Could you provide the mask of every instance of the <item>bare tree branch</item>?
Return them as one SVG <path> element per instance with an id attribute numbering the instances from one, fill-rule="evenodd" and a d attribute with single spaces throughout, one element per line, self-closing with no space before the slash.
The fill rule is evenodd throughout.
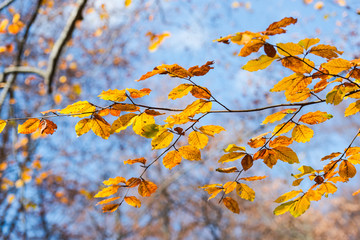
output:
<path id="1" fill-rule="evenodd" d="M 55 74 L 56 70 L 56 66 L 57 64 L 63 49 L 68 41 L 70 40 L 73 33 L 75 29 L 76 21 L 81 20 L 82 20 L 82 11 L 84 8 L 87 2 L 87 0 L 78 0 L 77 5 L 78 3 L 78 8 L 74 9 L 69 18 L 60 36 L 54 45 L 50 54 L 47 70 L 45 80 L 45 85 L 47 86 L 49 95 L 52 91 L 52 86 L 53 78 Z"/>
<path id="2" fill-rule="evenodd" d="M 6 0 L 8 1 L 4 1 L 4 2 L 0 4 L 0 11 L 7 7 L 8 6 L 15 1 L 13 0 Z"/>

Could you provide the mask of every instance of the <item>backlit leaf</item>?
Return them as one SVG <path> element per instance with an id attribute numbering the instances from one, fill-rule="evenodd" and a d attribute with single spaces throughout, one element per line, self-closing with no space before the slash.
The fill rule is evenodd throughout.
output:
<path id="1" fill-rule="evenodd" d="M 252 39 L 251 41 L 246 44 L 245 45 L 241 50 L 239 54 L 239 56 L 245 57 L 250 55 L 251 53 L 258 52 L 260 48 L 264 45 L 265 42 L 259 39 Z"/>
<path id="2" fill-rule="evenodd" d="M 120 198 L 121 197 L 115 197 L 111 198 L 105 199 L 97 203 L 96 205 L 100 205 L 108 203 L 116 200 Z"/>
<path id="3" fill-rule="evenodd" d="M 156 192 L 157 188 L 156 184 L 153 183 L 149 181 L 143 180 L 140 184 L 138 188 L 138 190 L 139 194 L 143 197 L 148 197 L 152 195 L 152 194 Z"/>
<path id="4" fill-rule="evenodd" d="M 154 137 L 151 143 L 152 146 L 152 150 L 156 149 L 160 149 L 165 148 L 169 146 L 173 139 L 174 134 L 168 131 L 169 130 L 166 130 L 162 131 Z"/>
<path id="5" fill-rule="evenodd" d="M 337 105 L 342 102 L 343 99 L 345 95 L 344 88 L 340 86 L 335 86 L 333 90 L 329 92 L 328 93 L 326 96 L 326 103 L 330 103 L 336 105 Z"/>
<path id="6" fill-rule="evenodd" d="M 217 172 L 228 173 L 236 172 L 240 171 L 236 168 L 238 167 L 230 167 L 228 168 L 217 168 L 216 170 Z"/>
<path id="7" fill-rule="evenodd" d="M 299 199 L 294 202 L 289 210 L 289 211 L 294 217 L 298 217 L 304 213 L 310 206 L 310 202 L 308 197 L 307 196 L 306 194 Z"/>
<path id="8" fill-rule="evenodd" d="M 251 155 L 247 154 L 248 155 L 244 155 L 246 156 L 242 159 L 241 164 L 244 170 L 245 171 L 246 171 L 252 167 L 253 163 L 253 159 Z"/>
<path id="9" fill-rule="evenodd" d="M 281 111 L 280 111 L 278 112 L 277 112 L 267 116 L 262 123 L 262 125 L 275 122 L 275 121 L 279 121 L 283 119 L 287 114 Z"/>
<path id="10" fill-rule="evenodd" d="M 223 189 L 225 194 L 229 194 L 231 192 L 236 189 L 237 183 L 238 182 L 232 181 L 230 182 L 228 182 L 223 185 Z"/>
<path id="11" fill-rule="evenodd" d="M 288 43 L 278 43 L 277 45 L 277 49 L 280 54 L 284 56 L 294 56 L 298 55 L 303 54 L 303 49 L 300 45 L 290 42 Z"/>
<path id="12" fill-rule="evenodd" d="M 293 190 L 291 191 L 286 193 L 282 195 L 273 202 L 280 203 L 281 203 L 289 200 L 297 196 L 304 191 L 301 190 Z"/>
<path id="13" fill-rule="evenodd" d="M 182 84 L 172 89 L 168 96 L 168 98 L 174 100 L 180 98 L 181 98 L 186 95 L 191 91 L 194 86 L 191 84 Z"/>
<path id="14" fill-rule="evenodd" d="M 273 212 L 275 216 L 276 215 L 281 215 L 285 213 L 286 212 L 288 212 L 294 203 L 296 201 L 291 201 L 284 203 L 275 208 Z"/>
<path id="15" fill-rule="evenodd" d="M 185 146 L 183 146 L 178 149 L 181 156 L 185 159 L 192 161 L 200 161 L 201 159 L 201 154 L 200 150 L 193 146 L 189 145 Z"/>
<path id="16" fill-rule="evenodd" d="M 98 97 L 104 100 L 107 100 L 117 102 L 122 102 L 126 100 L 127 98 L 126 94 L 126 90 L 120 90 L 116 89 L 112 90 L 110 89 L 106 91 L 102 91 L 102 92 Z"/>
<path id="17" fill-rule="evenodd" d="M 225 197 L 222 201 L 226 208 L 227 208 L 234 213 L 238 214 L 240 213 L 240 209 L 238 204 L 236 200 L 235 200 L 230 197 Z"/>
<path id="18" fill-rule="evenodd" d="M 57 127 L 57 125 L 53 122 L 49 120 L 45 119 L 41 120 L 39 128 L 40 128 L 41 134 L 52 134 L 56 131 Z"/>
<path id="19" fill-rule="evenodd" d="M 0 120 L 0 133 L 3 131 L 7 123 L 5 120 Z"/>
<path id="20" fill-rule="evenodd" d="M 129 164 L 131 165 L 135 163 L 142 163 L 144 166 L 146 162 L 146 159 L 143 157 L 135 159 L 131 159 L 124 161 L 124 164 Z"/>
<path id="21" fill-rule="evenodd" d="M 60 111 L 59 112 L 59 113 L 64 114 L 72 114 L 73 117 L 84 117 L 92 115 L 96 109 L 97 108 L 90 103 L 86 101 L 79 101 L 69 106 L 68 106 Z"/>
<path id="22" fill-rule="evenodd" d="M 95 195 L 94 198 L 101 198 L 110 196 L 116 193 L 117 193 L 117 192 L 120 187 L 121 186 L 115 185 L 114 185 L 104 188 Z"/>
<path id="23" fill-rule="evenodd" d="M 92 121 L 89 119 L 84 119 L 80 120 L 75 126 L 75 129 L 77 136 L 80 136 L 86 133 L 91 129 Z"/>
<path id="24" fill-rule="evenodd" d="M 208 141 L 208 137 L 204 134 L 196 131 L 194 131 L 189 134 L 188 139 L 189 144 L 199 149 L 201 149 L 203 148 L 207 145 Z"/>
<path id="25" fill-rule="evenodd" d="M 329 74 L 333 74 L 335 75 L 341 72 L 349 70 L 351 67 L 351 62 L 347 60 L 339 58 L 335 58 L 337 59 L 333 59 L 325 63 L 324 63 L 320 65 L 325 69 L 329 71 Z"/>
<path id="26" fill-rule="evenodd" d="M 297 125 L 294 129 L 292 133 L 292 137 L 295 141 L 304 143 L 310 141 L 311 138 L 313 137 L 314 133 L 312 129 L 304 125 Z"/>
<path id="27" fill-rule="evenodd" d="M 242 151 L 244 151 L 245 153 L 246 149 L 245 147 L 238 146 L 234 144 L 229 144 L 227 148 L 223 150 L 226 152 Z"/>
<path id="28" fill-rule="evenodd" d="M 287 122 L 289 123 L 283 123 L 276 126 L 273 131 L 274 135 L 276 132 L 276 136 L 286 133 L 293 129 L 295 127 L 295 123 L 291 122 Z"/>
<path id="29" fill-rule="evenodd" d="M 214 136 L 216 134 L 220 133 L 222 131 L 226 131 L 223 127 L 215 125 L 205 125 L 207 126 L 203 126 L 199 128 L 200 131 L 205 134 L 209 136 Z"/>
<path id="30" fill-rule="evenodd" d="M 141 206 L 141 201 L 134 196 L 126 196 L 128 197 L 124 197 L 124 200 L 127 204 L 136 208 L 140 208 Z"/>
<path id="31" fill-rule="evenodd" d="M 199 98 L 209 99 L 211 98 L 211 94 L 209 90 L 205 87 L 195 86 L 191 89 L 190 93 L 191 91 L 191 93 L 194 97 Z"/>
<path id="32" fill-rule="evenodd" d="M 182 159 L 182 158 L 179 152 L 175 150 L 169 152 L 164 156 L 163 160 L 163 164 L 166 168 L 171 169 L 176 166 L 180 164 Z"/>
<path id="33" fill-rule="evenodd" d="M 250 187 L 243 183 L 238 183 L 236 189 L 237 195 L 246 200 L 253 201 L 254 201 L 255 197 L 255 193 L 253 189 L 250 188 Z"/>
<path id="34" fill-rule="evenodd" d="M 40 124 L 40 120 L 36 118 L 31 118 L 27 120 L 23 123 L 24 124 L 18 125 L 18 133 L 25 134 L 29 134 L 34 132 L 38 129 Z"/>
<path id="35" fill-rule="evenodd" d="M 150 32 L 145 35 L 150 36 L 150 43 L 148 48 L 150 52 L 153 52 L 157 50 L 160 45 L 164 40 L 166 38 L 171 36 L 171 34 L 167 32 L 166 32 L 159 34 L 154 34 Z"/>
<path id="36" fill-rule="evenodd" d="M 265 42 L 264 49 L 264 50 L 267 56 L 273 58 L 275 57 L 277 52 L 276 51 L 275 47 L 273 45 L 266 43 Z"/>
<path id="37" fill-rule="evenodd" d="M 319 43 L 320 39 L 318 38 L 306 38 L 302 40 L 300 40 L 298 44 L 304 48 L 304 50 L 308 50 L 309 46 L 310 48 L 311 46 L 316 44 Z"/>
<path id="38" fill-rule="evenodd" d="M 151 116 L 156 116 L 163 115 L 166 113 L 162 113 L 154 110 L 148 109 L 147 110 L 146 108 L 145 113 Z"/>
<path id="39" fill-rule="evenodd" d="M 117 210 L 119 206 L 119 204 L 107 204 L 109 205 L 104 205 L 102 209 L 103 213 L 108 212 L 113 212 Z"/>
<path id="40" fill-rule="evenodd" d="M 115 185 L 121 183 L 126 183 L 126 179 L 122 177 L 118 177 L 120 176 L 114 178 L 110 178 L 107 180 L 103 181 L 103 184 L 106 185 Z"/>
<path id="41" fill-rule="evenodd" d="M 115 104 L 111 106 L 111 109 L 114 110 L 122 111 L 133 112 L 139 111 L 140 108 L 139 107 L 134 105 L 135 104 L 126 104 L 118 103 L 120 104 Z"/>
<path id="42" fill-rule="evenodd" d="M 280 136 L 276 138 L 275 139 L 270 141 L 269 143 L 269 147 L 273 148 L 280 147 L 278 146 L 286 147 L 291 144 L 292 144 L 293 140 L 292 138 L 289 138 L 285 136 Z"/>
<path id="43" fill-rule="evenodd" d="M 91 129 L 96 135 L 101 137 L 104 139 L 108 139 L 110 135 L 111 127 L 109 123 L 99 115 L 94 113 L 93 118 L 91 121 Z"/>
<path id="44" fill-rule="evenodd" d="M 147 115 L 146 113 L 142 113 L 142 114 L 137 116 L 134 120 L 133 125 L 133 129 L 135 133 L 141 136 L 143 136 L 143 128 L 147 125 L 151 124 L 155 124 L 155 120 L 153 116 Z"/>
<path id="45" fill-rule="evenodd" d="M 311 48 L 309 52 L 315 55 L 329 59 L 334 58 L 336 58 L 343 53 L 342 51 L 338 51 L 336 47 L 329 45 L 327 45 L 321 44 L 316 46 L 312 48 Z"/>
<path id="46" fill-rule="evenodd" d="M 295 152 L 291 149 L 287 147 L 279 146 L 277 147 L 272 149 L 276 154 L 277 158 L 283 161 L 291 164 L 295 163 L 299 163 L 299 160 Z"/>
<path id="47" fill-rule="evenodd" d="M 297 21 L 297 19 L 290 17 L 286 17 L 284 18 L 279 21 L 273 23 L 269 25 L 269 27 L 265 30 L 275 30 L 273 29 L 283 28 L 291 24 L 295 24 Z"/>
<path id="48" fill-rule="evenodd" d="M 188 70 L 192 75 L 197 76 L 202 76 L 206 74 L 207 74 L 210 69 L 212 69 L 214 68 L 210 66 L 215 63 L 212 61 L 208 61 L 208 62 L 200 67 L 196 66 L 189 68 Z"/>
<path id="49" fill-rule="evenodd" d="M 356 169 L 353 164 L 349 161 L 345 160 L 343 160 L 340 165 L 339 168 L 339 174 L 342 178 L 346 179 L 354 177 L 356 174 Z"/>
<path id="50" fill-rule="evenodd" d="M 111 131 L 114 132 L 120 132 L 120 131 L 125 129 L 133 123 L 138 115 L 134 113 L 130 113 L 123 115 L 118 118 L 118 119 L 114 121 L 111 127 Z"/>
<path id="51" fill-rule="evenodd" d="M 336 192 L 337 191 L 337 187 L 333 184 L 329 182 L 325 182 L 323 183 L 322 183 L 318 189 L 319 192 L 323 194 L 327 197 L 328 194 L 332 194 Z"/>
<path id="52" fill-rule="evenodd" d="M 262 55 L 257 59 L 251 60 L 245 65 L 241 68 L 243 69 L 251 72 L 261 70 L 267 68 L 272 62 L 278 58 L 276 55 L 274 58 L 271 58 L 266 55 Z"/>
<path id="53" fill-rule="evenodd" d="M 131 178 L 126 181 L 126 186 L 130 188 L 136 187 L 137 186 L 141 183 L 141 179 L 137 178 Z"/>
<path id="54" fill-rule="evenodd" d="M 300 117 L 299 121 L 303 122 L 307 124 L 313 125 L 314 124 L 318 124 L 326 121 L 327 120 L 331 119 L 333 117 L 332 115 L 327 113 L 328 112 L 315 111 L 317 112 L 310 112 Z"/>
<path id="55" fill-rule="evenodd" d="M 149 95 L 151 91 L 152 90 L 148 88 L 144 88 L 139 90 L 130 88 L 126 88 L 126 90 L 130 93 L 130 97 L 133 98 L 140 98 L 144 96 Z"/>
<path id="56" fill-rule="evenodd" d="M 136 80 L 137 81 L 141 81 L 146 80 L 146 79 L 158 74 L 165 74 L 169 72 L 165 69 L 166 66 L 170 66 L 168 65 L 162 65 L 160 66 L 155 67 L 152 71 L 145 73 L 147 74 L 142 75 L 140 79 Z"/>
<path id="57" fill-rule="evenodd" d="M 270 168 L 271 168 L 275 165 L 276 165 L 278 157 L 277 156 L 276 152 L 272 150 L 265 149 L 265 154 L 261 157 L 263 158 L 263 162 Z M 255 155 L 254 158 L 255 160 Z"/>
<path id="58" fill-rule="evenodd" d="M 356 113 L 360 111 L 360 100 L 356 100 L 358 101 L 352 103 L 346 108 L 345 113 L 345 117 L 356 114 Z"/>
<path id="59" fill-rule="evenodd" d="M 230 152 L 230 153 L 223 155 L 218 162 L 221 163 L 227 162 L 231 162 L 236 160 L 246 155 L 246 153 L 244 152 Z"/>
<path id="60" fill-rule="evenodd" d="M 249 181 L 255 181 L 264 179 L 268 176 L 252 176 L 254 177 L 250 177 L 240 178 L 240 180 Z"/>

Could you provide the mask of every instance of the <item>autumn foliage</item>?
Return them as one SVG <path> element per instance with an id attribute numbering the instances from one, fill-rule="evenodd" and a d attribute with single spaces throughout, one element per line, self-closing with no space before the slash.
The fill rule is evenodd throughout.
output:
<path id="1" fill-rule="evenodd" d="M 48 119 L 63 116 L 81 118 L 74 127 L 76 133 L 79 137 L 91 131 L 104 140 L 126 129 L 132 129 L 134 133 L 140 137 L 151 139 L 152 150 L 157 151 L 157 158 L 147 159 L 138 156 L 124 161 L 125 167 L 142 169 L 141 173 L 128 179 L 120 176 L 115 176 L 104 181 L 103 186 L 94 197 L 101 199 L 96 205 L 101 205 L 103 212 L 114 212 L 124 203 L 136 208 L 141 208 L 141 197 L 151 197 L 158 189 L 157 184 L 147 177 L 146 173 L 155 162 L 162 161 L 164 167 L 172 171 L 176 171 L 176 166 L 185 161 L 203 161 L 202 154 L 210 139 L 227 130 L 223 126 L 202 123 L 202 119 L 211 114 L 221 116 L 220 113 L 228 112 L 234 114 L 273 108 L 278 110 L 264 119 L 262 125 L 273 124 L 273 130 L 254 137 L 248 140 L 248 146 L 240 146 L 236 142 L 225 148 L 214 169 L 228 176 L 228 181 L 223 183 L 214 183 L 198 187 L 209 194 L 209 199 L 216 198 L 229 210 L 237 214 L 241 212 L 238 198 L 254 201 L 255 193 L 251 185 L 253 181 L 266 181 L 266 176 L 248 176 L 247 171 L 255 166 L 255 162 L 262 162 L 271 169 L 280 161 L 290 164 L 301 164 L 302 161 L 291 147 L 292 142 L 305 143 L 310 141 L 316 132 L 316 125 L 332 119 L 332 115 L 320 110 L 304 113 L 307 106 L 325 103 L 336 106 L 346 98 L 354 99 L 345 110 L 345 117 L 358 113 L 360 109 L 359 81 L 360 77 L 360 59 L 347 60 L 340 57 L 343 52 L 331 45 L 321 44 L 319 38 L 308 38 L 295 42 L 273 44 L 270 40 L 272 36 L 286 33 L 286 27 L 297 22 L 296 18 L 288 17 L 271 24 L 266 30 L 259 32 L 245 31 L 217 39 L 216 42 L 227 44 L 236 44 L 240 46 L 238 56 L 247 57 L 254 53 L 262 53 L 260 57 L 248 61 L 242 68 L 251 72 L 268 68 L 272 64 L 281 65 L 292 72 L 274 85 L 269 92 L 284 92 L 287 103 L 279 105 L 272 105 L 259 109 L 238 110 L 229 108 L 217 99 L 207 87 L 199 85 L 197 79 L 204 76 L 217 65 L 209 60 L 203 65 L 186 68 L 177 64 L 163 64 L 140 76 L 136 81 L 150 81 L 155 75 L 166 75 L 173 78 L 181 79 L 182 83 L 170 91 L 168 95 L 169 101 L 175 101 L 188 95 L 192 95 L 193 99 L 184 109 L 178 109 L 138 104 L 136 99 L 145 97 L 153 93 L 150 88 L 136 89 L 131 88 L 103 90 L 98 97 L 106 102 L 103 106 L 93 104 L 90 100 L 78 101 L 61 109 L 53 109 L 44 112 L 41 118 L 31 117 L 18 125 L 18 134 L 30 134 L 38 131 L 42 134 L 54 134 L 57 129 L 55 122 Z M 275 216 L 288 212 L 296 218 L 309 209 L 311 202 L 320 200 L 337 191 L 337 183 L 348 181 L 356 175 L 355 165 L 360 164 L 360 147 L 352 146 L 358 133 L 343 152 L 330 153 L 322 158 L 323 168 L 317 169 L 303 164 L 293 176 L 293 189 L 273 200 L 278 204 L 274 211 Z M 156 35 L 149 33 L 152 51 L 170 34 L 166 33 Z M 7 30 L 14 35 L 24 26 L 16 15 Z M 303 181 L 308 181 L 311 186 L 305 190 L 298 188 Z M 12 119 L 0 120 L 1 132 Z M 4 30 L 9 23 L 5 21 L 0 23 L 0 32 Z M 179 139 L 187 139 L 187 144 L 181 146 Z"/>

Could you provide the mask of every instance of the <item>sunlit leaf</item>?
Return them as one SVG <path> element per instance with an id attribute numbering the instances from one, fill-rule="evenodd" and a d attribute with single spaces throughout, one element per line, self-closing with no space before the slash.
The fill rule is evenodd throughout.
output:
<path id="1" fill-rule="evenodd" d="M 127 204 L 136 208 L 140 208 L 141 206 L 141 201 L 134 196 L 126 196 L 125 198 L 124 196 L 124 200 Z"/>
<path id="2" fill-rule="evenodd" d="M 57 127 L 57 125 L 53 122 L 49 120 L 45 119 L 44 119 L 42 120 L 41 120 L 39 128 L 40 128 L 41 134 L 51 134 L 51 135 L 56 131 Z"/>
<path id="3" fill-rule="evenodd" d="M 168 96 L 168 98 L 174 100 L 180 98 L 181 98 L 186 95 L 191 91 L 194 86 L 191 84 L 182 84 L 172 89 Z"/>
<path id="4" fill-rule="evenodd" d="M 228 182 L 223 185 L 223 189 L 225 194 L 229 194 L 231 192 L 236 189 L 237 183 L 238 182 L 232 181 L 230 182 Z"/>
<path id="5" fill-rule="evenodd" d="M 264 179 L 268 176 L 254 176 L 250 177 L 240 178 L 240 180 L 249 181 L 255 181 Z"/>
<path id="6" fill-rule="evenodd" d="M 276 132 L 276 136 L 286 133 L 293 129 L 295 127 L 295 123 L 291 122 L 287 122 L 289 123 L 283 123 L 276 126 L 273 131 L 274 135 Z"/>
<path id="7" fill-rule="evenodd" d="M 119 204 L 107 204 L 109 205 L 104 205 L 102 209 L 103 213 L 108 212 L 113 212 L 117 210 L 119 206 Z"/>
<path id="8" fill-rule="evenodd" d="M 313 137 L 314 133 L 312 129 L 304 125 L 297 125 L 294 129 L 292 133 L 292 137 L 295 141 L 304 143 L 310 141 L 311 138 Z"/>
<path id="9" fill-rule="evenodd" d="M 141 183 L 141 179 L 137 178 L 131 178 L 126 181 L 126 186 L 130 188 L 136 187 L 137 186 Z"/>
<path id="10" fill-rule="evenodd" d="M 202 133 L 197 131 L 194 131 L 189 134 L 188 139 L 189 144 L 199 149 L 200 149 L 204 148 L 207 144 L 208 143 L 208 139 L 207 135 L 206 135 Z"/>
<path id="11" fill-rule="evenodd" d="M 289 200 L 297 196 L 304 191 L 301 190 L 293 190 L 291 191 L 286 193 L 282 195 L 273 202 L 280 203 L 281 203 Z"/>
<path id="12" fill-rule="evenodd" d="M 226 152 L 242 151 L 244 151 L 245 153 L 246 149 L 245 147 L 241 147 L 234 144 L 229 144 L 227 148 L 223 150 Z"/>
<path id="13" fill-rule="evenodd" d="M 103 118 L 99 115 L 94 113 L 93 118 L 91 121 L 91 129 L 96 135 L 101 137 L 104 139 L 108 139 L 110 135 L 111 127 L 109 123 Z"/>
<path id="14" fill-rule="evenodd" d="M 335 58 L 337 59 L 333 59 L 325 63 L 321 64 L 321 66 L 325 69 L 329 71 L 329 74 L 337 74 L 341 72 L 349 70 L 351 67 L 351 62 L 347 60 L 340 58 Z"/>
<path id="15" fill-rule="evenodd" d="M 304 50 L 308 50 L 308 48 L 320 42 L 320 39 L 318 38 L 306 38 L 302 40 L 300 40 L 298 44 L 304 48 Z"/>
<path id="16" fill-rule="evenodd" d="M 269 143 L 269 147 L 273 148 L 280 147 L 278 146 L 286 147 L 290 145 L 291 143 L 292 145 L 293 139 L 285 136 L 280 136 L 276 138 L 275 139 L 270 141 Z"/>
<path id="17" fill-rule="evenodd" d="M 230 167 L 228 168 L 217 168 L 216 170 L 217 172 L 228 173 L 236 172 L 240 171 L 236 168 L 238 167 Z"/>
<path id="18" fill-rule="evenodd" d="M 238 204 L 236 200 L 235 200 L 230 197 L 225 197 L 222 201 L 226 208 L 227 208 L 234 213 L 238 214 L 240 213 L 240 209 Z"/>
<path id="19" fill-rule="evenodd" d="M 271 58 L 266 55 L 262 55 L 257 59 L 251 60 L 245 65 L 241 68 L 243 69 L 251 72 L 261 70 L 267 68 L 272 62 L 278 58 L 276 55 L 274 58 Z"/>
<path id="20" fill-rule="evenodd" d="M 207 126 L 203 126 L 199 128 L 200 131 L 205 134 L 209 136 L 214 136 L 216 134 L 220 133 L 222 131 L 226 131 L 223 127 L 215 125 L 205 125 Z"/>
<path id="21" fill-rule="evenodd" d="M 284 56 L 294 56 L 298 55 L 303 54 L 303 49 L 300 45 L 290 42 L 288 43 L 278 43 L 277 45 L 277 49 L 280 54 Z"/>
<path id="22" fill-rule="evenodd" d="M 299 121 L 303 122 L 307 124 L 313 125 L 314 124 L 318 124 L 326 121 L 327 120 L 331 119 L 333 117 L 332 115 L 327 113 L 328 112 L 315 111 L 317 112 L 310 112 L 300 117 Z"/>
<path id="23" fill-rule="evenodd" d="M 197 66 L 197 65 L 190 68 L 188 70 L 192 75 L 197 76 L 202 76 L 208 73 L 210 69 L 211 69 L 215 68 L 210 66 L 215 63 L 212 61 L 208 61 L 208 62 L 200 67 Z"/>
<path id="24" fill-rule="evenodd" d="M 117 192 L 120 187 L 121 186 L 116 185 L 112 185 L 110 186 L 105 188 L 98 192 L 94 197 L 95 198 L 101 198 L 110 196 L 116 193 L 117 193 Z"/>
<path id="25" fill-rule="evenodd" d="M 157 188 L 156 184 L 153 183 L 149 181 L 143 180 L 140 184 L 138 188 L 138 190 L 139 194 L 143 197 L 148 197 L 152 195 L 152 194 L 156 192 Z"/>
<path id="26" fill-rule="evenodd" d="M 210 99 L 211 97 L 211 95 L 210 90 L 205 87 L 195 86 L 191 89 L 190 93 L 191 91 L 191 93 L 194 97 L 199 98 Z"/>
<path id="27" fill-rule="evenodd" d="M 307 195 L 304 195 L 299 199 L 294 202 L 289 210 L 289 211 L 294 217 L 298 217 L 304 213 L 305 211 L 309 209 L 310 205 L 310 201 Z"/>
<path id="28" fill-rule="evenodd" d="M 243 166 L 244 171 L 246 171 L 252 167 L 253 165 L 253 159 L 251 155 L 247 154 L 248 155 L 245 155 L 241 162 L 242 168 Z"/>
<path id="29" fill-rule="evenodd" d="M 169 146 L 173 139 L 174 134 L 173 133 L 168 131 L 169 130 L 165 130 L 158 133 L 153 139 L 151 143 L 152 149 L 152 150 L 156 149 L 160 149 L 165 148 Z"/>
<path id="30" fill-rule="evenodd" d="M 245 45 L 241 50 L 239 54 L 239 56 L 245 57 L 250 55 L 251 53 L 258 52 L 260 48 L 264 45 L 265 42 L 259 39 L 252 39 L 251 41 L 246 44 Z"/>
<path id="31" fill-rule="evenodd" d="M 105 199 L 97 203 L 96 205 L 100 205 L 108 203 L 116 200 L 120 198 L 121 197 L 115 197 L 111 198 Z"/>
<path id="32" fill-rule="evenodd" d="M 68 106 L 60 111 L 59 112 L 59 113 L 64 114 L 70 114 L 74 117 L 84 117 L 92 115 L 96 109 L 97 108 L 90 103 L 86 101 L 79 101 L 69 106 Z"/>
<path id="33" fill-rule="evenodd" d="M 225 154 L 220 158 L 218 162 L 220 163 L 231 162 L 241 158 L 242 157 L 246 155 L 246 153 L 244 152 L 231 152 L 227 154 Z"/>
<path id="34" fill-rule="evenodd" d="M 255 193 L 253 189 L 250 188 L 250 187 L 243 183 L 238 183 L 236 189 L 237 195 L 246 200 L 253 201 L 254 201 L 255 197 Z"/>
<path id="35" fill-rule="evenodd" d="M 131 113 L 120 116 L 117 120 L 116 119 L 113 123 L 111 127 L 111 131 L 116 132 L 120 132 L 120 131 L 125 129 L 133 123 L 138 115 L 134 113 Z"/>
<path id="36" fill-rule="evenodd" d="M 142 163 L 144 166 L 146 162 L 146 159 L 143 157 L 135 159 L 131 159 L 124 161 L 124 164 L 129 164 L 131 165 L 135 163 Z"/>
<path id="37" fill-rule="evenodd" d="M 295 201 L 290 201 L 285 203 L 284 203 L 275 208 L 273 212 L 275 216 L 276 215 L 281 215 L 289 211 L 292 206 L 293 205 Z"/>
<path id="38" fill-rule="evenodd" d="M 295 152 L 291 149 L 287 147 L 279 146 L 272 149 L 276 154 L 276 157 L 279 159 L 283 161 L 291 164 L 295 163 L 299 163 L 299 160 Z"/>
<path id="39" fill-rule="evenodd" d="M 182 159 L 182 157 L 178 151 L 174 150 L 169 152 L 164 156 L 163 160 L 163 164 L 166 168 L 171 169 L 176 166 L 180 164 Z"/>
<path id="40" fill-rule="evenodd" d="M 34 132 L 38 129 L 40 124 L 40 120 L 36 118 L 31 118 L 27 120 L 23 123 L 24 124 L 18 125 L 18 133 L 25 134 L 29 134 Z"/>
<path id="41" fill-rule="evenodd" d="M 120 90 L 116 89 L 112 90 L 110 89 L 106 91 L 102 91 L 102 92 L 98 97 L 104 100 L 107 100 L 117 102 L 122 102 L 126 100 L 127 98 L 126 94 L 126 90 Z"/>
<path id="42" fill-rule="evenodd" d="M 339 174 L 342 178 L 346 179 L 354 177 L 356 174 L 356 169 L 354 165 L 349 161 L 345 160 L 343 160 L 340 165 L 339 168 Z"/>
<path id="43" fill-rule="evenodd" d="M 3 120 L 0 119 L 0 133 L 3 131 L 7 123 L 7 121 Z"/>
<path id="44" fill-rule="evenodd" d="M 155 120 L 153 116 L 147 115 L 146 113 L 142 113 L 142 114 L 135 117 L 133 124 L 133 129 L 135 133 L 141 136 L 143 136 L 143 128 L 147 125 L 151 124 L 155 124 Z"/>
<path id="45" fill-rule="evenodd" d="M 106 185 L 115 185 L 121 183 L 126 183 L 126 179 L 122 177 L 116 177 L 114 178 L 110 178 L 107 180 L 103 181 L 103 184 Z"/>
<path id="46" fill-rule="evenodd" d="M 358 101 L 352 103 L 346 108 L 345 113 L 345 117 L 356 114 L 356 113 L 360 111 L 360 100 L 356 100 Z"/>
<path id="47" fill-rule="evenodd" d="M 343 53 L 342 51 L 338 51 L 336 47 L 329 45 L 327 45 L 321 44 L 311 48 L 309 52 L 315 55 L 329 59 L 334 58 L 336 58 Z"/>
<path id="48" fill-rule="evenodd" d="M 178 149 L 181 156 L 185 159 L 192 161 L 200 161 L 201 159 L 201 153 L 199 149 L 193 146 L 189 145 L 185 146 L 183 146 Z"/>

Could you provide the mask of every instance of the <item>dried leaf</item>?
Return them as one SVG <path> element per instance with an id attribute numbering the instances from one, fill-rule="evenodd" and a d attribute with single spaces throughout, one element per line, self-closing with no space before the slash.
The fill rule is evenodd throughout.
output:
<path id="1" fill-rule="evenodd" d="M 231 211 L 234 213 L 239 214 L 240 212 L 239 206 L 237 202 L 238 201 L 236 201 L 230 197 L 226 197 L 222 200 L 225 207 L 226 207 Z"/>
<path id="2" fill-rule="evenodd" d="M 138 190 L 139 194 L 143 197 L 148 197 L 152 195 L 152 194 L 156 192 L 157 188 L 156 184 L 153 183 L 149 181 L 143 180 L 140 184 L 138 188 Z"/>

